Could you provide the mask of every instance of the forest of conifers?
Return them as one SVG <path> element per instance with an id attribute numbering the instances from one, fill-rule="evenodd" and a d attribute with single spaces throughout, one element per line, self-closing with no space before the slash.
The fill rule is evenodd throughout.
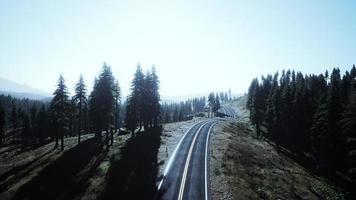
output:
<path id="1" fill-rule="evenodd" d="M 292 153 L 297 159 L 302 161 L 303 165 L 309 166 L 321 174 L 333 179 L 342 177 L 343 180 L 356 179 L 356 69 L 354 64 L 351 70 L 341 74 L 339 68 L 334 68 L 329 75 L 328 71 L 318 75 L 311 74 L 307 75 L 290 70 L 284 71 L 280 74 L 278 72 L 273 75 L 262 76 L 261 81 L 254 79 L 249 87 L 247 107 L 249 108 L 251 122 L 256 126 L 257 137 L 269 139 L 274 142 L 276 147 L 279 151 L 286 150 Z"/>
<path id="2" fill-rule="evenodd" d="M 159 85 L 158 77 L 154 67 L 144 75 L 142 68 L 138 65 L 131 84 L 131 92 L 124 102 L 121 102 L 121 92 L 118 80 L 114 76 L 110 67 L 104 64 L 99 75 L 94 81 L 93 89 L 89 95 L 87 93 L 87 87 L 81 75 L 78 82 L 74 87 L 75 93 L 71 98 L 62 74 L 59 79 L 51 101 L 41 101 L 15 98 L 10 96 L 0 95 L 0 144 L 4 143 L 9 144 L 38 145 L 52 141 L 56 141 L 55 146 L 59 146 L 59 141 L 61 141 L 61 148 L 63 148 L 64 137 L 71 136 L 78 136 L 78 143 L 80 143 L 81 134 L 96 133 L 97 138 L 101 141 L 101 133 L 106 133 L 104 138 L 107 148 L 113 141 L 113 135 L 120 127 L 124 126 L 133 133 L 136 128 L 143 128 L 147 129 L 151 127 L 156 126 L 160 123 L 166 123 L 186 120 L 191 118 L 191 116 L 204 110 L 206 100 L 205 97 L 195 98 L 180 102 L 168 103 L 160 104 Z"/>

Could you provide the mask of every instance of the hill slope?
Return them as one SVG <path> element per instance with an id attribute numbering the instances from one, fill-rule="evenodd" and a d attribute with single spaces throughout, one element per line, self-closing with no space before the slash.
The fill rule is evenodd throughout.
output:
<path id="1" fill-rule="evenodd" d="M 336 187 L 323 178 L 316 175 L 310 172 L 294 161 L 283 154 L 276 151 L 272 144 L 267 141 L 257 139 L 254 128 L 249 121 L 249 112 L 245 109 L 246 99 L 247 98 L 243 97 L 229 104 L 238 113 L 239 119 L 226 121 L 217 125 L 211 135 L 211 147 L 210 170 L 212 199 L 345 199 L 344 194 Z"/>

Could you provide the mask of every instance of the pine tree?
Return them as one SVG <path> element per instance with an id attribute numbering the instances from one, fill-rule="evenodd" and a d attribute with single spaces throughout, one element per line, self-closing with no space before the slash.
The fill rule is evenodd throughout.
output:
<path id="1" fill-rule="evenodd" d="M 343 135 L 346 139 L 345 143 L 346 149 L 346 169 L 349 176 L 355 180 L 356 180 L 356 144 L 356 131 L 355 133 L 356 127 L 356 80 L 355 78 L 352 82 L 352 86 L 350 90 L 350 96 L 349 101 L 344 112 L 340 121 L 340 125 L 341 125 L 343 131 Z"/>
<path id="2" fill-rule="evenodd" d="M 48 131 L 47 126 L 48 123 L 47 118 L 47 113 L 44 105 L 42 105 L 37 115 L 35 127 L 35 130 L 37 134 L 39 141 L 39 143 L 42 143 L 43 139 L 48 135 L 46 135 L 46 131 Z"/>
<path id="3" fill-rule="evenodd" d="M 141 112 L 143 112 L 142 117 L 143 115 L 143 119 L 144 129 L 147 131 L 151 124 L 152 126 L 152 122 L 153 114 L 152 116 L 153 110 L 153 100 L 154 102 L 153 95 L 153 87 L 152 82 L 153 84 L 153 78 L 150 73 L 151 72 L 147 71 L 145 76 L 144 83 L 144 87 L 142 95 L 145 100 L 143 102 L 142 100 L 141 108 L 142 106 Z"/>
<path id="4" fill-rule="evenodd" d="M 340 93 L 340 87 L 341 83 L 340 74 L 340 70 L 337 68 L 332 70 L 332 72 L 330 76 L 330 86 L 328 98 L 328 115 L 329 121 L 328 126 L 331 136 L 329 137 L 333 138 L 330 144 L 331 151 L 329 156 L 331 160 L 331 167 L 332 167 L 331 171 L 334 171 L 336 167 L 337 168 L 340 163 L 339 157 L 337 156 L 340 152 L 342 149 L 341 139 L 339 134 L 340 130 L 339 123 L 341 116 L 342 111 Z"/>
<path id="5" fill-rule="evenodd" d="M 145 88 L 145 77 L 143 73 L 140 65 L 138 65 L 131 84 L 131 94 L 128 98 L 126 110 L 126 126 L 132 133 L 132 137 L 134 137 L 134 132 L 137 126 L 138 124 L 139 126 L 141 131 L 144 119 L 144 106 L 145 98 L 144 94 Z"/>
<path id="6" fill-rule="evenodd" d="M 126 113 L 125 120 L 126 128 L 131 131 L 133 138 L 135 135 L 135 130 L 137 127 L 139 119 L 139 116 L 137 102 L 133 100 L 133 97 L 131 96 L 129 96 L 126 105 Z"/>
<path id="7" fill-rule="evenodd" d="M 151 70 L 152 84 L 151 82 L 152 88 L 152 99 L 153 97 L 152 106 L 152 111 L 153 123 L 156 128 L 158 125 L 158 120 L 161 110 L 160 112 L 161 107 L 160 103 L 159 84 L 159 80 L 155 67 L 153 66 Z"/>
<path id="8" fill-rule="evenodd" d="M 104 127 L 103 123 L 103 117 L 101 117 L 101 106 L 99 89 L 99 82 L 97 78 L 95 78 L 94 83 L 93 89 L 89 97 L 89 116 L 90 120 L 91 128 L 95 133 L 95 136 L 98 142 L 101 143 L 102 136 L 101 133 Z"/>
<path id="9" fill-rule="evenodd" d="M 248 109 L 251 109 L 253 100 L 255 98 L 254 93 L 257 86 L 258 88 L 259 82 L 258 84 L 258 79 L 256 78 L 254 79 L 253 79 L 249 87 L 248 92 L 248 97 L 247 101 L 246 106 Z"/>
<path id="10" fill-rule="evenodd" d="M 213 108 L 213 112 L 215 113 L 215 116 L 220 108 L 220 102 L 218 94 L 217 96 L 216 94 Z"/>
<path id="11" fill-rule="evenodd" d="M 13 137 L 12 141 L 14 142 L 17 137 L 18 120 L 18 116 L 16 107 L 14 103 L 12 105 L 11 115 L 10 113 L 10 119 L 12 130 L 12 137 Z"/>
<path id="12" fill-rule="evenodd" d="M 86 92 L 87 92 L 85 83 L 84 82 L 83 77 L 84 76 L 80 75 L 79 80 L 75 87 L 75 94 L 73 98 L 79 113 L 78 114 L 78 124 L 77 126 L 78 144 L 80 144 L 81 138 L 81 134 L 83 127 L 83 108 L 87 103 L 87 97 Z"/>
<path id="13" fill-rule="evenodd" d="M 24 120 L 24 114 L 25 114 L 21 108 L 20 105 L 17 110 L 18 124 L 18 129 L 19 129 L 16 136 L 16 140 L 19 142 L 24 142 L 24 138 L 22 133 L 23 133 L 22 131 L 24 123 L 23 124 Z"/>
<path id="14" fill-rule="evenodd" d="M 267 133 L 265 133 L 269 135 L 263 135 L 272 139 L 276 142 L 277 147 L 279 147 L 280 141 L 280 112 L 280 107 L 281 101 L 280 90 L 278 84 L 278 73 L 276 73 L 273 78 L 272 89 L 271 89 L 267 100 L 266 115 L 267 129 Z"/>
<path id="15" fill-rule="evenodd" d="M 5 122 L 6 117 L 5 115 L 5 111 L 3 107 L 2 102 L 0 102 L 0 145 L 2 144 L 4 137 L 4 132 L 5 126 L 6 120 Z"/>
<path id="16" fill-rule="evenodd" d="M 212 110 L 214 109 L 215 101 L 215 96 L 213 92 L 211 92 L 208 97 L 208 104 L 210 109 L 209 114 L 209 116 L 211 112 L 215 112 Z"/>
<path id="17" fill-rule="evenodd" d="M 224 101 L 231 101 L 231 98 L 229 98 L 227 93 L 226 91 L 224 94 L 224 95 L 223 99 L 224 97 Z M 231 96 L 231 88 L 230 91 L 230 95 L 229 96 Z"/>
<path id="18" fill-rule="evenodd" d="M 22 116 L 23 125 L 21 131 L 21 135 L 23 143 L 27 145 L 29 144 L 30 136 L 31 132 L 30 121 L 30 117 L 27 115 L 29 114 L 23 113 Z"/>
<path id="19" fill-rule="evenodd" d="M 65 149 L 64 148 L 64 136 L 65 132 L 68 127 L 68 114 L 67 112 L 69 105 L 68 93 L 67 88 L 65 84 L 65 81 L 62 75 L 60 75 L 57 86 L 57 88 L 53 94 L 54 96 L 51 102 L 51 109 L 56 120 L 55 123 L 56 123 L 59 130 L 58 131 L 56 135 L 56 140 L 55 149 L 58 145 L 58 139 L 60 136 L 61 142 L 61 150 Z"/>
<path id="20" fill-rule="evenodd" d="M 35 128 L 36 124 L 37 110 L 36 106 L 34 103 L 30 111 L 30 127 L 32 134 L 31 132 L 31 137 L 32 135 L 33 139 L 37 139 L 38 137 L 35 135 L 37 134 Z"/>
<path id="21" fill-rule="evenodd" d="M 232 99 L 232 94 L 231 89 L 230 87 L 228 93 L 229 91 L 229 101 L 233 100 Z"/>
<path id="22" fill-rule="evenodd" d="M 261 126 L 262 120 L 262 110 L 261 106 L 262 102 L 261 99 L 262 97 L 260 91 L 260 86 L 257 78 L 253 80 L 250 86 L 249 91 L 252 91 L 249 94 L 247 105 L 249 107 L 250 111 L 250 119 L 253 125 L 254 124 L 256 128 L 257 138 L 261 137 L 260 124 Z"/>
<path id="23" fill-rule="evenodd" d="M 118 130 L 121 123 L 119 122 L 121 121 L 120 114 L 120 110 L 121 98 L 120 100 L 121 95 L 121 91 L 118 80 L 116 80 L 114 84 L 114 89 L 113 87 L 115 102 L 115 112 L 114 116 L 115 126 L 115 130 Z"/>
<path id="24" fill-rule="evenodd" d="M 94 86 L 90 96 L 90 102 L 89 100 L 91 121 L 93 123 L 93 127 L 96 133 L 97 138 L 101 141 L 101 131 L 104 130 L 106 138 L 105 136 L 106 149 L 108 150 L 109 146 L 109 129 L 112 135 L 112 130 L 114 122 L 115 92 L 113 91 L 114 87 L 115 79 L 110 68 L 105 62 L 98 78 L 94 82 Z"/>
<path id="25" fill-rule="evenodd" d="M 348 172 L 349 177 L 356 177 L 355 154 L 356 156 L 355 114 L 355 103 L 356 95 L 354 91 L 355 85 L 356 69 L 354 65 L 349 73 L 346 71 L 341 80 L 339 68 L 334 68 L 331 74 L 327 71 L 323 74 L 317 75 L 303 75 L 302 73 L 289 70 L 283 71 L 278 85 L 278 73 L 271 79 L 269 75 L 266 77 L 262 77 L 262 83 L 258 84 L 258 79 L 254 79 L 251 84 L 249 90 L 247 103 L 247 107 L 250 111 L 250 117 L 251 121 L 256 127 L 256 131 L 259 132 L 259 126 L 263 124 L 267 129 L 266 137 L 274 141 L 277 147 L 281 145 L 306 162 L 310 158 L 314 161 L 308 164 L 315 164 L 316 169 L 325 175 L 332 177 L 339 172 L 344 173 Z"/>

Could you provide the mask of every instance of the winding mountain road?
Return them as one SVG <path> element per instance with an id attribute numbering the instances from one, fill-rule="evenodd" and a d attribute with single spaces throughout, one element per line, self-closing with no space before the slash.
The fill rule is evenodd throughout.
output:
<path id="1" fill-rule="evenodd" d="M 224 114 L 232 118 L 236 118 L 237 116 L 235 112 L 230 106 L 224 105 L 222 107 L 221 105 L 221 110 L 222 110 Z"/>
<path id="2" fill-rule="evenodd" d="M 205 199 L 209 199 L 209 179 L 208 175 L 209 141 L 209 137 L 211 130 L 218 120 L 216 119 L 211 119 L 197 123 L 188 130 L 179 143 L 176 148 L 170 159 L 164 172 L 163 177 L 158 187 L 158 191 L 156 199 L 192 199 L 196 200 Z"/>

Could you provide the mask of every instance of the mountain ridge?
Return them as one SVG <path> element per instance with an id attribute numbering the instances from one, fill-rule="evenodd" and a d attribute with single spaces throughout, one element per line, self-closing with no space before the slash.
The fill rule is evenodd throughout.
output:
<path id="1" fill-rule="evenodd" d="M 38 100 L 46 99 L 52 95 L 39 89 L 33 88 L 30 86 L 26 84 L 20 84 L 2 77 L 0 77 L 0 94 L 8 95 L 13 96 L 19 98 L 26 98 Z"/>

